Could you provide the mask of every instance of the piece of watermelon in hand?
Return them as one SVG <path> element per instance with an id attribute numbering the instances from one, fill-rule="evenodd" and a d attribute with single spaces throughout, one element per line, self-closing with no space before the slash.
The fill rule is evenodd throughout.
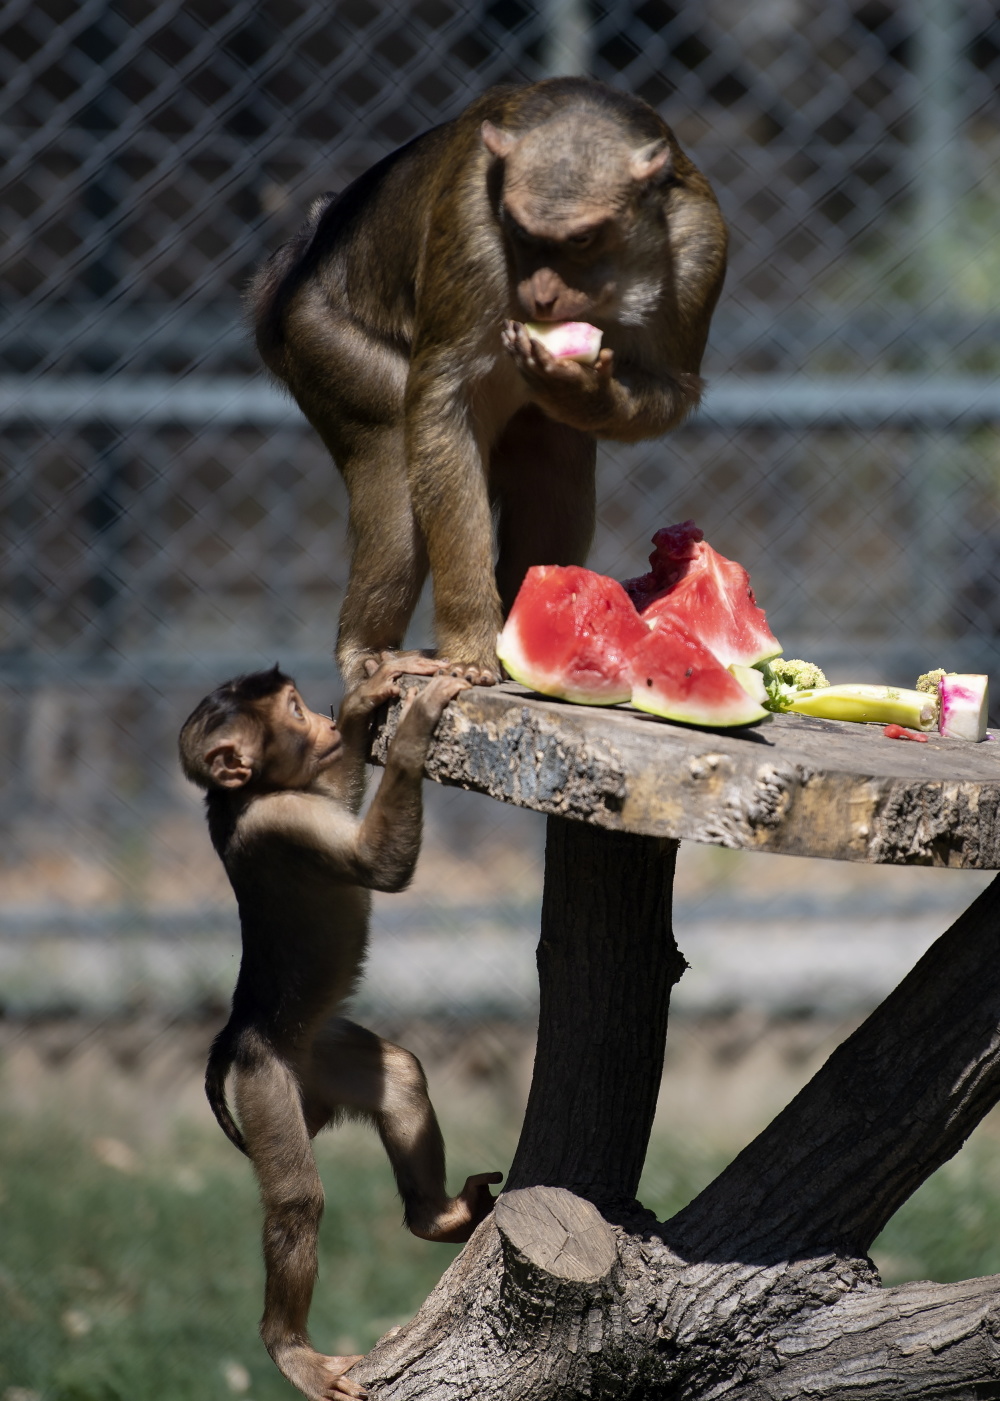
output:
<path id="1" fill-rule="evenodd" d="M 497 643 L 498 656 L 513 679 L 545 695 L 585 704 L 614 705 L 630 699 L 632 688 L 626 657 L 631 649 L 649 631 L 618 581 L 578 566 L 541 565 L 528 570 Z"/>
<path id="2" fill-rule="evenodd" d="M 603 333 L 591 324 L 582 322 L 529 322 L 524 324 L 531 337 L 539 342 L 557 359 L 570 360 L 587 365 L 595 365 L 600 352 Z"/>
<path id="3" fill-rule="evenodd" d="M 714 654 L 723 667 L 752 666 L 781 654 L 782 648 L 768 626 L 764 610 L 758 606 L 745 567 L 719 554 L 704 539 L 703 532 L 690 520 L 655 532 L 648 574 L 624 581 L 623 585 L 645 622 L 654 627 L 664 620 L 671 620 L 696 638 Z"/>
<path id="4" fill-rule="evenodd" d="M 728 727 L 752 724 L 768 717 L 768 713 L 698 639 L 671 619 L 664 618 L 635 644 L 629 656 L 632 682 L 632 706 L 665 719 L 710 727 Z"/>

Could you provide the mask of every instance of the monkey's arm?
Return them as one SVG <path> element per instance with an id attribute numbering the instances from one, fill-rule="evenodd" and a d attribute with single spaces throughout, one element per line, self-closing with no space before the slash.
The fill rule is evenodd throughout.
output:
<path id="1" fill-rule="evenodd" d="M 241 824 L 241 839 L 250 855 L 258 843 L 276 838 L 313 856 L 333 879 L 376 890 L 399 891 L 411 877 L 419 854 L 422 819 L 422 786 L 423 766 L 434 729 L 447 703 L 469 685 L 463 678 L 437 674 L 421 692 L 410 696 L 388 755 L 382 780 L 363 819 L 357 819 L 333 783 L 308 791 L 282 791 L 255 800 Z"/>
<path id="2" fill-rule="evenodd" d="M 400 695 L 399 681 L 404 674 L 433 676 L 448 664 L 446 658 L 435 659 L 413 654 L 387 656 L 376 669 L 374 663 L 367 664 L 374 668 L 369 675 L 344 696 L 337 719 L 344 746 L 343 756 L 336 772 L 327 779 L 328 788 L 353 811 L 358 811 L 364 793 L 365 765 L 368 755 L 372 718 L 378 707 Z"/>
<path id="3" fill-rule="evenodd" d="M 464 679 L 447 675 L 438 675 L 419 693 L 410 696 L 388 754 L 382 780 L 365 816 L 358 826 L 354 857 L 357 883 L 382 891 L 398 891 L 405 887 L 412 876 L 419 852 L 422 826 L 422 789 L 423 769 L 433 732 L 446 705 L 469 684 Z"/>
<path id="4" fill-rule="evenodd" d="M 273 860 L 274 842 L 308 854 L 330 880 L 377 890 L 394 891 L 402 889 L 411 878 L 419 851 L 422 816 L 421 790 L 422 759 L 393 760 L 391 750 L 383 778 L 364 818 L 359 820 L 335 791 L 283 791 L 258 799 L 241 823 L 241 842 L 249 859 Z"/>

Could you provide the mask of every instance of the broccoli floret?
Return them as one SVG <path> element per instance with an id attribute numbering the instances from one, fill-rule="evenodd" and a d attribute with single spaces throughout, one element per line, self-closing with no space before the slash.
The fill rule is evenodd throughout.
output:
<path id="1" fill-rule="evenodd" d="M 817 665 L 800 659 L 792 659 L 776 658 L 769 663 L 772 674 L 780 681 L 799 690 L 824 688 L 830 685 L 825 675 Z"/>
<path id="2" fill-rule="evenodd" d="M 831 686 L 818 666 L 798 659 L 788 660 L 778 658 L 758 666 L 763 676 L 767 693 L 765 708 L 778 712 L 793 711 L 823 719 L 894 723 L 922 731 L 930 728 L 936 722 L 938 706 L 937 681 L 943 672 L 932 672 L 920 680 L 930 683 L 918 691 L 866 683 L 850 683 Z"/>
<path id="3" fill-rule="evenodd" d="M 797 694 L 803 690 L 824 689 L 830 684 L 820 668 L 815 664 L 799 659 L 785 659 L 781 657 L 759 664 L 757 668 L 763 675 L 768 698 L 764 703 L 766 708 L 777 711 L 785 710 Z"/>
<path id="4" fill-rule="evenodd" d="M 953 675 L 957 673 L 948 673 L 944 669 L 938 668 L 921 675 L 917 681 L 915 689 L 922 692 L 927 692 L 936 695 L 938 694 L 940 680 L 946 675 Z"/>

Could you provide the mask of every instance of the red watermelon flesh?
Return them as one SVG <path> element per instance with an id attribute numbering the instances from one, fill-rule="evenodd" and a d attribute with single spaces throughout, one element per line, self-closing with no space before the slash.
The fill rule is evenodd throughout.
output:
<path id="1" fill-rule="evenodd" d="M 649 631 L 619 582 L 578 566 L 543 565 L 529 568 L 497 644 L 498 657 L 514 680 L 544 694 L 584 704 L 609 705 L 629 700 L 632 690 L 625 655 Z"/>
<path id="2" fill-rule="evenodd" d="M 751 724 L 766 718 L 768 714 L 743 688 L 715 656 L 700 641 L 670 619 L 664 618 L 634 646 L 630 656 L 632 683 L 631 701 L 634 707 L 669 720 L 719 728 Z"/>
<path id="3" fill-rule="evenodd" d="M 745 567 L 720 555 L 704 540 L 703 533 L 691 520 L 655 532 L 649 574 L 625 581 L 624 586 L 646 623 L 654 627 L 670 619 L 699 639 L 725 667 L 735 664 L 750 666 L 781 654 L 782 648 L 768 626 L 764 611 L 758 607 Z"/>

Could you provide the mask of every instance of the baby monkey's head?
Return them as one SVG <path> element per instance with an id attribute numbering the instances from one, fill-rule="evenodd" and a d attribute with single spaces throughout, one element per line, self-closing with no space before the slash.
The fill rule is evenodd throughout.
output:
<path id="1" fill-rule="evenodd" d="M 342 756 L 342 738 L 334 720 L 310 710 L 301 698 L 293 679 L 275 668 L 238 677 L 220 685 L 200 702 L 180 730 L 179 747 L 182 768 L 189 779 L 211 793 L 225 791 L 262 792 L 305 788 Z"/>

